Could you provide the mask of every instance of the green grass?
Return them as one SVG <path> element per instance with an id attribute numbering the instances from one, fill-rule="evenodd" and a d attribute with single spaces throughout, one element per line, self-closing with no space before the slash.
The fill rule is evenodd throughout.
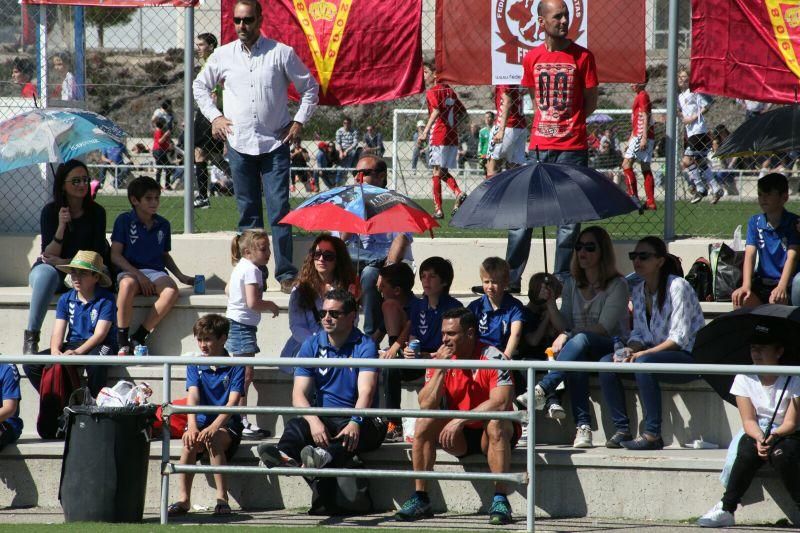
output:
<path id="1" fill-rule="evenodd" d="M 202 524 L 194 522 L 190 524 L 172 524 L 165 526 L 151 523 L 135 524 L 116 524 L 83 522 L 79 523 L 55 524 L 6 524 L 0 525 L 0 532 L 27 533 L 38 533 L 42 531 L 56 533 L 135 533 L 187 532 L 187 527 L 201 527 L 204 533 L 229 533 L 232 526 L 247 523 L 236 519 L 236 514 L 230 519 L 226 519 L 224 523 L 218 524 L 208 523 L 219 520 L 209 516 Z M 339 531 L 343 533 L 373 533 L 376 528 L 333 526 L 326 527 L 321 525 L 296 527 L 283 525 L 279 526 L 248 526 L 246 531 L 256 533 L 313 533 L 322 530 Z M 388 528 L 380 527 L 376 529 L 382 533 L 408 533 L 409 529 Z M 444 530 L 417 528 L 428 533 L 444 532 Z"/>
<path id="2" fill-rule="evenodd" d="M 707 201 L 693 206 L 687 201 L 680 201 L 676 203 L 675 230 L 678 237 L 717 237 L 729 239 L 738 224 L 745 226 L 749 217 L 759 211 L 757 202 L 737 202 L 734 196 L 732 201 L 723 201 L 716 205 L 710 205 Z M 636 239 L 646 235 L 662 235 L 664 226 L 664 212 L 662 208 L 654 212 L 650 211 L 643 214 L 634 213 L 596 222 L 608 230 L 614 240 Z M 233 231 L 236 227 L 238 216 L 234 197 L 213 197 L 211 209 L 194 210 L 194 224 L 196 232 Z M 441 227 L 433 230 L 436 237 L 458 237 L 471 238 L 505 237 L 506 232 L 498 230 L 479 230 L 455 228 L 448 225 L 453 200 L 444 200 L 445 220 L 440 221 Z M 183 198 L 175 196 L 162 197 L 160 213 L 171 221 L 173 233 L 183 233 Z M 130 208 L 126 196 L 100 195 L 97 200 L 107 211 L 109 233 L 117 216 Z M 785 206 L 789 211 L 800 212 L 800 201 L 792 201 Z M 433 207 L 432 200 L 417 200 L 421 206 L 432 213 Z M 555 237 L 555 228 L 547 228 L 548 237 Z M 293 208 L 303 200 L 294 198 L 290 201 Z M 296 234 L 306 234 L 303 230 L 295 229 Z"/>

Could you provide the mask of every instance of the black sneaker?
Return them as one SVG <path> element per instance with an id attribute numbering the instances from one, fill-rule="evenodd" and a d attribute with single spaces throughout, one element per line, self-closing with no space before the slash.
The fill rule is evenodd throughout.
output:
<path id="1" fill-rule="evenodd" d="M 300 466 L 298 462 L 284 453 L 274 444 L 267 444 L 265 443 L 258 446 L 257 452 L 262 462 L 267 468 L 278 467 L 298 467 Z"/>
<path id="2" fill-rule="evenodd" d="M 700 202 L 706 197 L 708 193 L 705 191 L 701 192 L 697 191 L 694 195 L 690 201 L 691 204 L 696 204 Z"/>
<path id="3" fill-rule="evenodd" d="M 633 439 L 632 435 L 628 432 L 621 431 L 617 431 L 614 435 L 607 440 L 605 447 L 613 449 L 618 449 L 622 448 L 622 442 L 632 441 Z"/>
<path id="4" fill-rule="evenodd" d="M 199 197 L 194 200 L 193 205 L 194 209 L 205 209 L 210 207 L 210 202 L 208 198 L 200 197 Z"/>
<path id="5" fill-rule="evenodd" d="M 461 193 L 456 200 L 455 205 L 451 213 L 451 217 L 454 216 L 462 204 L 463 204 L 467 197 L 466 193 Z"/>
<path id="6" fill-rule="evenodd" d="M 649 440 L 645 436 L 641 435 L 634 440 L 624 441 L 620 445 L 626 449 L 635 451 L 654 450 L 659 450 L 663 449 L 664 445 L 663 439 L 659 436 L 654 440 Z"/>
<path id="7" fill-rule="evenodd" d="M 429 518 L 433 516 L 432 507 L 430 501 L 425 502 L 416 493 L 403 503 L 400 510 L 394 515 L 395 520 L 400 521 L 414 521 L 423 518 Z"/>

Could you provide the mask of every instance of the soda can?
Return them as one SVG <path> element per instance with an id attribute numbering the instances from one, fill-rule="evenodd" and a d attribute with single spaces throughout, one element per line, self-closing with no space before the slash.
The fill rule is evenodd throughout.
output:
<path id="1" fill-rule="evenodd" d="M 205 275 L 196 275 L 194 279 L 194 294 L 206 294 L 205 279 Z"/>
<path id="2" fill-rule="evenodd" d="M 419 340 L 417 339 L 413 339 L 408 343 L 408 347 L 415 353 L 415 358 L 420 358 L 421 350 L 421 344 Z"/>
<path id="3" fill-rule="evenodd" d="M 149 351 L 147 346 L 143 344 L 140 344 L 135 347 L 134 351 L 134 355 L 137 356 L 145 356 L 149 355 Z"/>

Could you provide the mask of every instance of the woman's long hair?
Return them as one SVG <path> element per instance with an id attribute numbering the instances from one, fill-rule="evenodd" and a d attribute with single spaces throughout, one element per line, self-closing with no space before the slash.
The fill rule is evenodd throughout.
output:
<path id="1" fill-rule="evenodd" d="M 659 271 L 658 278 L 657 301 L 658 307 L 662 308 L 666 300 L 667 283 L 669 275 L 683 276 L 683 272 L 678 258 L 672 254 L 668 253 L 666 244 L 661 238 L 654 236 L 648 236 L 639 240 L 637 244 L 645 244 L 653 248 L 656 257 L 665 258 L 664 262 Z"/>
<path id="2" fill-rule="evenodd" d="M 333 277 L 333 284 L 334 288 L 348 289 L 355 283 L 356 275 L 347 247 L 343 240 L 324 232 L 316 238 L 311 245 L 301 268 L 295 284 L 300 297 L 300 306 L 305 309 L 316 309 L 316 298 L 324 291 L 324 282 L 316 270 L 313 255 L 319 242 L 328 242 L 333 248 L 336 256 Z"/>
<path id="3" fill-rule="evenodd" d="M 576 242 L 579 242 L 582 237 L 587 234 L 592 235 L 598 244 L 600 256 L 600 260 L 598 266 L 600 287 L 603 291 L 612 280 L 621 276 L 616 267 L 616 262 L 612 240 L 606 230 L 599 226 L 588 226 L 581 231 Z M 573 253 L 570 266 L 570 272 L 578 287 L 582 288 L 589 285 L 584 269 L 580 267 L 577 256 L 577 253 Z"/>
<path id="4" fill-rule="evenodd" d="M 63 189 L 65 185 L 66 179 L 69 173 L 76 168 L 83 168 L 89 176 L 89 170 L 85 163 L 75 159 L 71 159 L 59 165 L 55 173 L 53 193 L 53 198 L 56 212 L 63 207 L 67 207 L 67 200 Z M 84 213 L 88 212 L 94 204 L 91 193 L 91 187 L 87 185 L 87 192 L 82 202 L 82 206 Z"/>

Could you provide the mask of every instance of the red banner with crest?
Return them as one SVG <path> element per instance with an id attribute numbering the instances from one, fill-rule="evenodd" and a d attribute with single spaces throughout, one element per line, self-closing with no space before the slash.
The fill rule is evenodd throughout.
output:
<path id="1" fill-rule="evenodd" d="M 694 90 L 715 95 L 777 103 L 797 102 L 800 86 L 800 66 L 797 61 L 800 54 L 800 0 L 692 0 L 692 20 L 691 85 Z"/>
<path id="2" fill-rule="evenodd" d="M 67 5 L 97 7 L 129 7 L 151 7 L 162 6 L 185 7 L 196 6 L 200 0 L 21 0 L 25 4 L 36 4 Z"/>
<path id="3" fill-rule="evenodd" d="M 291 46 L 315 76 L 320 85 L 320 105 L 350 105 L 390 100 L 423 92 L 421 41 L 421 0 L 405 0 L 394 2 L 383 0 L 260 0 L 264 14 L 262 28 L 263 35 Z M 221 40 L 225 44 L 237 38 L 232 19 L 236 0 L 222 0 Z"/>
<path id="4" fill-rule="evenodd" d="M 538 23 L 537 11 L 540 0 L 436 0 L 436 67 L 441 79 L 459 84 L 476 85 L 519 83 L 522 77 L 522 59 L 529 50 L 543 43 L 544 33 Z M 590 50 L 595 56 L 600 82 L 641 82 L 645 77 L 645 2 L 626 0 L 565 0 L 570 16 L 569 38 Z"/>

